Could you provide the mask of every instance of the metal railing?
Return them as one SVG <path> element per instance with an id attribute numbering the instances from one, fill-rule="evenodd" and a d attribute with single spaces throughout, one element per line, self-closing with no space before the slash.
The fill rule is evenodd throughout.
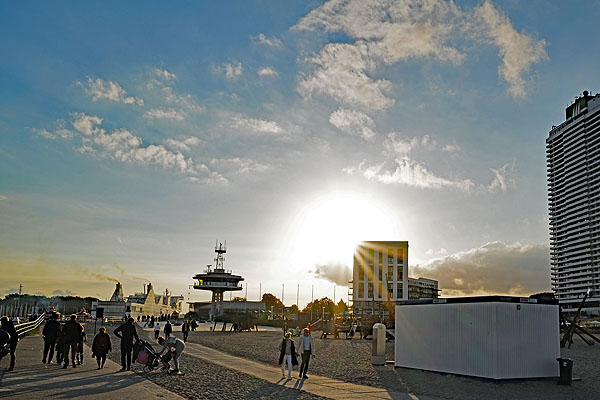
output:
<path id="1" fill-rule="evenodd" d="M 15 325 L 15 328 L 17 333 L 19 337 L 22 337 L 27 333 L 37 328 L 43 323 L 45 319 L 45 315 L 41 314 L 35 321 L 33 321 L 22 323 Z"/>

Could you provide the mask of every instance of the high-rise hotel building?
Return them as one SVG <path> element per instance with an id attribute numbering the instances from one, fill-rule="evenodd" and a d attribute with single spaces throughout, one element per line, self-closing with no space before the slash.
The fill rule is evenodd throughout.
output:
<path id="1" fill-rule="evenodd" d="M 590 293 L 583 311 L 589 314 L 600 314 L 600 94 L 591 95 L 586 90 L 581 97 L 577 97 L 574 103 L 566 108 L 566 121 L 558 126 L 553 126 L 546 141 L 548 187 L 549 193 L 550 247 L 551 278 L 553 290 L 565 312 L 574 312 L 588 289 Z"/>
<path id="2" fill-rule="evenodd" d="M 408 300 L 408 241 L 366 241 L 360 243 L 355 250 L 353 265 L 352 295 L 354 312 L 358 314 L 375 312 L 385 314 L 385 304 L 399 300 Z"/>

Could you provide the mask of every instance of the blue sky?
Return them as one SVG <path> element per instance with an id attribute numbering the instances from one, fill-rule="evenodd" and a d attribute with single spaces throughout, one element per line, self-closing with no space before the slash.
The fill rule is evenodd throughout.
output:
<path id="1" fill-rule="evenodd" d="M 273 2 L 99 2 L 1 2 L 0 9 L 0 262 L 3 270 L 0 291 L 5 293 L 23 283 L 26 291 L 50 294 L 54 291 L 108 297 L 113 289 L 108 277 L 122 280 L 127 293 L 141 290 L 144 280 L 187 296 L 192 276 L 212 261 L 214 240 L 228 240 L 227 266 L 246 277 L 249 298 L 258 298 L 259 288 L 280 295 L 282 282 L 286 285 L 286 303 L 294 303 L 298 283 L 301 305 L 309 301 L 313 284 L 316 297 L 333 296 L 333 286 L 346 282 L 353 240 L 409 240 L 410 275 L 435 278 L 447 296 L 491 293 L 526 294 L 549 289 L 548 238 L 544 140 L 551 126 L 564 121 L 564 108 L 584 90 L 598 91 L 600 51 L 592 28 L 600 16 L 600 1 L 590 1 L 576 5 L 541 1 L 406 1 Z M 192 300 L 208 298 L 200 293 L 189 293 Z M 346 297 L 346 288 L 337 288 L 337 296 Z"/>

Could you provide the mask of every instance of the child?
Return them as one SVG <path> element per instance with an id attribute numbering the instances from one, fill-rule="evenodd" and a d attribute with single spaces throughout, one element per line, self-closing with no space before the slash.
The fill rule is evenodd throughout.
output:
<path id="1" fill-rule="evenodd" d="M 78 341 L 77 351 L 76 356 L 77 354 L 77 361 L 79 365 L 83 365 L 83 354 L 84 342 L 86 342 L 86 334 L 84 329 L 83 327 L 82 331 L 79 342 Z"/>

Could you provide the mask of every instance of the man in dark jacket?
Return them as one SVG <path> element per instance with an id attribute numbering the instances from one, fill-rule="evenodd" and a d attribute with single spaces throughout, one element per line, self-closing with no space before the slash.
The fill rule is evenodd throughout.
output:
<path id="1" fill-rule="evenodd" d="M 51 363 L 54 355 L 55 346 L 61 331 L 61 327 L 58 321 L 58 315 L 55 313 L 53 313 L 51 319 L 46 322 L 43 329 L 42 335 L 44 342 L 43 358 L 42 363 Z"/>
<path id="2" fill-rule="evenodd" d="M 121 371 L 130 370 L 133 347 L 133 339 L 139 342 L 139 337 L 138 337 L 134 323 L 134 320 L 131 316 L 126 322 L 117 328 L 114 332 L 115 336 L 119 337 L 121 340 L 121 357 L 122 367 Z"/>
<path id="3" fill-rule="evenodd" d="M 75 319 L 77 318 L 75 314 L 72 314 L 69 321 L 66 322 L 62 329 L 61 334 L 61 338 L 64 342 L 64 351 L 63 349 L 64 364 L 63 368 L 66 369 L 69 364 L 69 349 L 71 352 L 71 359 L 73 368 L 76 368 L 76 364 L 75 359 L 77 350 L 77 346 L 80 340 L 83 329 L 82 325 Z"/>
<path id="4" fill-rule="evenodd" d="M 165 338 L 166 339 L 168 339 L 170 336 L 172 332 L 172 325 L 171 325 L 169 320 L 168 319 L 164 328 Z"/>
<path id="5" fill-rule="evenodd" d="M 7 316 L 3 316 L 0 320 L 0 329 L 6 331 L 10 336 L 9 347 L 10 345 L 10 365 L 7 371 L 13 371 L 15 366 L 16 358 L 16 347 L 18 343 L 19 338 L 13 323 Z"/>

